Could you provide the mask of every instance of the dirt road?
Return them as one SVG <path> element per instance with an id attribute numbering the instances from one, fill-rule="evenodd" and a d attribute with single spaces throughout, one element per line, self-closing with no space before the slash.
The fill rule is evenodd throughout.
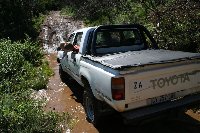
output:
<path id="1" fill-rule="evenodd" d="M 102 122 L 98 128 L 96 128 L 91 124 L 87 122 L 84 110 L 82 104 L 82 95 L 83 91 L 81 87 L 73 80 L 69 80 L 64 83 L 60 80 L 58 72 L 58 64 L 56 63 L 56 59 L 55 54 L 51 54 L 48 58 L 50 65 L 56 74 L 50 78 L 48 86 L 48 94 L 50 99 L 47 105 L 47 110 L 54 110 L 60 112 L 68 112 L 74 116 L 72 117 L 78 121 L 71 132 L 74 133 L 151 133 L 149 132 L 157 133 L 161 133 L 159 132 L 166 133 L 200 133 L 200 114 L 195 114 L 190 110 L 185 113 L 179 115 L 179 117 L 167 117 L 151 120 L 147 120 L 137 125 L 138 126 L 132 125 L 124 125 L 119 115 L 113 115 L 106 118 Z"/>

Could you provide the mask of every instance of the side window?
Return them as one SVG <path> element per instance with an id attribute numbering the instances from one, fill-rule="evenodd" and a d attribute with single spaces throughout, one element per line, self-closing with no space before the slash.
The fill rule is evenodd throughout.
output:
<path id="1" fill-rule="evenodd" d="M 81 41 L 83 33 L 84 32 L 78 32 L 75 37 L 73 44 L 74 45 L 80 46 Z"/>
<path id="2" fill-rule="evenodd" d="M 71 34 L 67 40 L 68 43 L 69 41 L 72 45 L 73 41 L 75 34 L 73 34 L 75 33 Z"/>

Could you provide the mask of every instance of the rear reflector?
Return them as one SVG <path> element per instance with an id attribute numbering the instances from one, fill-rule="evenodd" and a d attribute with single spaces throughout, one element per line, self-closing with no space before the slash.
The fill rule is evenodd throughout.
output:
<path id="1" fill-rule="evenodd" d="M 120 78 L 112 78 L 111 80 L 111 84 L 112 98 L 115 100 L 124 100 L 125 98 L 125 81 L 123 77 L 118 77 Z"/>

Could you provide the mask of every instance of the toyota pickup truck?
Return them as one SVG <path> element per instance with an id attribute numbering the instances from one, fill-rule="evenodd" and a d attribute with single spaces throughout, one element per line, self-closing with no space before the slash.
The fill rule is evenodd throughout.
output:
<path id="1" fill-rule="evenodd" d="M 178 51 L 174 51 L 159 49 L 158 45 L 149 32 L 144 26 L 137 24 L 131 24 L 127 25 L 108 25 L 84 28 L 73 32 L 69 37 L 68 41 L 68 45 L 73 45 L 74 49 L 61 51 L 63 50 L 58 51 L 58 61 L 60 64 L 60 76 L 66 78 L 71 77 L 77 81 L 84 88 L 83 101 L 83 105 L 88 119 L 91 123 L 96 124 L 101 116 L 110 108 L 119 112 L 125 121 L 132 120 L 151 115 L 168 110 L 172 110 L 176 108 L 181 108 L 199 101 L 200 99 L 200 54 Z"/>

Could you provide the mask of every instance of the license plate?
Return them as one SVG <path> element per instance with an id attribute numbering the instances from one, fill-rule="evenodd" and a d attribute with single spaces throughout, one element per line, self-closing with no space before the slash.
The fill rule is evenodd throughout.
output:
<path id="1" fill-rule="evenodd" d="M 156 104 L 171 100 L 175 99 L 175 93 L 172 93 L 168 94 L 156 97 L 148 99 L 147 102 L 147 103 L 153 105 L 151 104 Z"/>

